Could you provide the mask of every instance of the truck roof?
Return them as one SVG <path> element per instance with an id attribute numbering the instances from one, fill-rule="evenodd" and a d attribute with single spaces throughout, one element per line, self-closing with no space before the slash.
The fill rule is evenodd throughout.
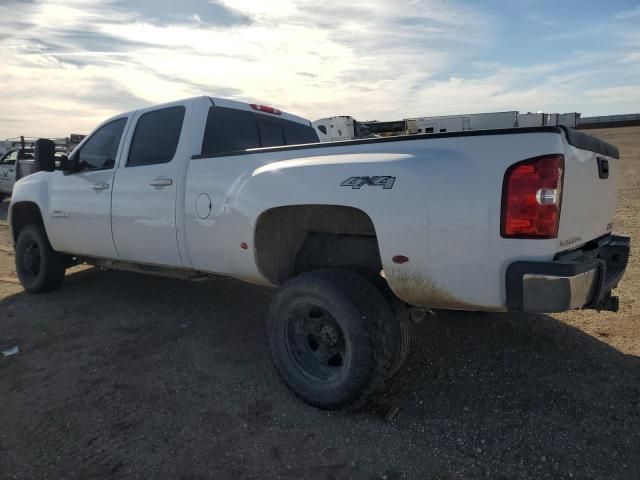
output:
<path id="1" fill-rule="evenodd" d="M 261 114 L 270 117 L 275 115 L 285 120 L 294 122 L 311 127 L 311 123 L 308 119 L 288 113 L 273 107 L 261 104 L 244 102 L 216 97 L 206 96 L 197 96 L 153 105 L 138 109 L 120 113 L 104 121 L 99 125 L 102 125 L 122 116 L 132 114 L 138 111 L 152 108 L 161 107 L 165 105 L 169 106 L 179 102 L 197 99 L 206 99 L 212 103 L 212 105 L 227 108 L 249 111 L 257 114 Z"/>
<path id="2" fill-rule="evenodd" d="M 214 97 L 207 97 L 212 101 L 214 105 L 227 108 L 231 108 L 259 113 L 263 114 L 267 116 L 272 116 L 273 114 L 258 109 L 257 107 L 266 107 L 274 109 L 277 113 L 276 115 L 286 120 L 302 124 L 306 126 L 312 126 L 311 122 L 307 119 L 278 109 L 270 106 L 244 102 Z"/>

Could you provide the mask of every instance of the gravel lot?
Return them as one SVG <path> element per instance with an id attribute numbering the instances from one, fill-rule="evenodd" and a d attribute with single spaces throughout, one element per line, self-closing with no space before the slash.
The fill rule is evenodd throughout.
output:
<path id="1" fill-rule="evenodd" d="M 621 313 L 574 312 L 560 315 L 475 314 L 439 311 L 414 329 L 413 352 L 386 392 L 358 414 L 330 413 L 309 408 L 288 394 L 270 366 L 262 324 L 273 291 L 225 279 L 199 284 L 126 273 L 79 269 L 69 274 L 61 291 L 46 295 L 26 295 L 17 283 L 9 246 L 5 201 L 0 210 L 0 348 L 20 346 L 18 355 L 0 359 L 0 478 L 88 478 L 247 479 L 270 478 L 303 479 L 621 478 L 640 479 L 640 267 L 637 255 L 632 257 L 627 275 L 618 291 L 621 298 Z M 632 236 L 634 246 L 640 245 L 640 127 L 588 131 L 621 147 L 624 176 L 615 230 Z M 394 405 L 401 409 L 394 421 L 385 421 L 384 415 Z"/>

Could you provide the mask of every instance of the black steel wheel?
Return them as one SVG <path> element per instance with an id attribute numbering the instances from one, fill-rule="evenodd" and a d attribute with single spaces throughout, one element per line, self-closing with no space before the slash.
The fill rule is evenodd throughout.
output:
<path id="1" fill-rule="evenodd" d="M 323 409 L 338 409 L 359 406 L 381 385 L 392 365 L 395 349 L 391 348 L 390 337 L 390 326 L 393 320 L 393 313 L 382 295 L 364 276 L 352 271 L 327 269 L 306 272 L 288 281 L 280 288 L 273 301 L 267 323 L 271 357 L 281 377 L 292 392 L 309 404 Z"/>
<path id="2" fill-rule="evenodd" d="M 328 382 L 336 379 L 349 362 L 349 351 L 343 330 L 340 325 L 326 309 L 312 303 L 301 302 L 298 306 L 293 307 L 291 314 L 286 320 L 286 344 L 288 352 L 292 360 L 301 371 L 315 381 Z"/>
<path id="3" fill-rule="evenodd" d="M 15 260 L 18 277 L 23 287 L 29 292 L 36 293 L 53 290 L 59 287 L 64 278 L 65 269 L 64 256 L 53 250 L 42 228 L 38 225 L 28 225 L 21 230 L 17 238 Z"/>
<path id="4" fill-rule="evenodd" d="M 38 277 L 41 271 L 42 262 L 41 261 L 40 247 L 37 241 L 33 238 L 26 240 L 23 248 L 21 252 L 21 257 L 20 261 L 23 268 L 22 270 L 23 274 L 28 280 L 32 281 Z"/>

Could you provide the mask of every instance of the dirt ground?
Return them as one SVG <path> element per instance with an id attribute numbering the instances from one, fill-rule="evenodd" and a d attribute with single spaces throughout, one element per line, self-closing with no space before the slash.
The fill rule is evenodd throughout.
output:
<path id="1" fill-rule="evenodd" d="M 625 478 L 640 479 L 640 263 L 637 255 L 632 256 L 626 277 L 620 287 L 621 311 L 617 314 L 586 311 L 555 315 L 477 314 L 441 311 L 414 328 L 413 349 L 406 364 L 381 396 L 359 413 L 330 413 L 310 408 L 292 397 L 278 380 L 268 358 L 262 323 L 273 291 L 227 279 L 197 283 L 90 269 L 69 274 L 61 291 L 45 295 L 26 295 L 17 283 L 8 238 L 5 201 L 0 214 L 0 348 L 20 346 L 18 355 L 0 359 L 0 478 L 41 479 L 109 478 L 226 479 L 302 479 Z M 624 174 L 615 231 L 631 235 L 634 246 L 640 245 L 640 127 L 588 131 L 621 147 Z M 392 405 L 401 408 L 395 420 L 385 422 L 384 415 Z"/>

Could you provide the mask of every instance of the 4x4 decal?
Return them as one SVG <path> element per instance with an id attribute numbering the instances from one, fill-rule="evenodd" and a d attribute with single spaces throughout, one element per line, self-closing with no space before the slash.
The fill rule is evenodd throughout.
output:
<path id="1" fill-rule="evenodd" d="M 359 189 L 363 186 L 367 185 L 372 186 L 380 186 L 384 189 L 392 189 L 396 179 L 396 177 L 392 176 L 355 176 L 347 179 L 340 184 L 340 186 L 345 187 L 350 187 L 353 189 Z"/>

